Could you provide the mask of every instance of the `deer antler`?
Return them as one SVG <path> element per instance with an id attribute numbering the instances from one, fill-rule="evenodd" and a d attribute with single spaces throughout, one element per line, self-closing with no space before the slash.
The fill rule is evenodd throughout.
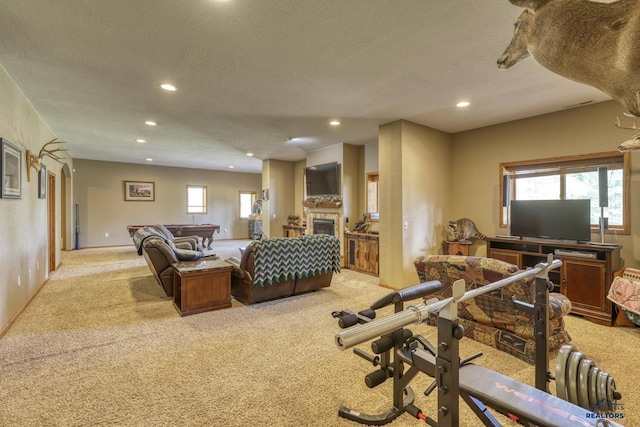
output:
<path id="1" fill-rule="evenodd" d="M 60 163 L 63 163 L 63 158 L 54 153 L 59 152 L 64 152 L 68 151 L 66 148 L 58 147 L 52 150 L 47 150 L 46 147 L 51 144 L 64 144 L 60 141 L 56 141 L 57 138 L 54 139 L 45 144 L 40 150 L 38 156 L 38 160 L 42 160 L 43 156 L 47 156 Z"/>
<path id="2" fill-rule="evenodd" d="M 65 152 L 68 150 L 61 147 L 57 147 L 54 149 L 47 149 L 45 148 L 51 144 L 64 144 L 60 141 L 55 141 L 58 139 L 54 137 L 54 139 L 46 143 L 40 150 L 37 156 L 29 150 L 27 150 L 27 180 L 30 181 L 30 170 L 32 166 L 36 171 L 40 171 L 41 162 L 44 156 L 47 156 L 60 163 L 64 163 L 63 158 L 54 153 L 61 152 Z"/>
<path id="3" fill-rule="evenodd" d="M 617 128 L 621 129 L 634 130 L 640 130 L 640 128 L 637 123 L 637 121 L 638 117 L 632 115 L 627 113 L 623 113 L 626 115 L 634 118 L 634 122 L 633 126 L 629 127 L 625 126 L 622 126 L 620 122 L 619 117 L 616 118 L 616 123 L 614 124 Z"/>

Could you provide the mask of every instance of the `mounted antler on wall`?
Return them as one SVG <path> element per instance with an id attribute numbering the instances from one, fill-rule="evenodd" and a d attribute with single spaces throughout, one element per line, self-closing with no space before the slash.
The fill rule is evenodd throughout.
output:
<path id="1" fill-rule="evenodd" d="M 53 149 L 45 148 L 51 144 L 62 144 L 65 142 L 57 141 L 56 142 L 57 138 L 56 138 L 46 143 L 40 150 L 37 156 L 29 150 L 26 151 L 27 171 L 27 178 L 30 182 L 30 171 L 32 166 L 36 171 L 40 171 L 41 162 L 44 156 L 47 156 L 51 158 L 60 163 L 64 163 L 63 158 L 54 153 L 61 152 L 65 152 L 68 150 L 61 147 L 57 147 Z"/>

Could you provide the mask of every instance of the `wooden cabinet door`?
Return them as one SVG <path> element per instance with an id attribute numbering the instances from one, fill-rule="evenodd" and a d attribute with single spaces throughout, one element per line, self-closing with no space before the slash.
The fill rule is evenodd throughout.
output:
<path id="1" fill-rule="evenodd" d="M 515 265 L 521 269 L 523 268 L 522 263 L 522 254 L 518 252 L 503 250 L 491 249 L 489 252 L 488 257 L 495 259 L 501 260 Z"/>
<path id="2" fill-rule="evenodd" d="M 566 295 L 571 301 L 573 306 L 577 308 L 582 308 L 604 312 L 606 311 L 606 297 L 605 292 L 606 286 L 605 277 L 606 269 L 604 263 L 599 263 L 565 258 L 563 261 L 563 279 L 565 283 L 563 287 L 566 291 Z"/>
<path id="3" fill-rule="evenodd" d="M 377 238 L 370 238 L 368 244 L 368 267 L 367 271 L 372 274 L 377 275 L 379 274 L 379 244 Z"/>
<path id="4" fill-rule="evenodd" d="M 352 236 L 346 236 L 345 243 L 346 241 L 346 260 L 347 264 L 346 267 L 350 269 L 356 269 L 357 250 L 358 251 L 357 243 L 357 239 Z"/>
<path id="5" fill-rule="evenodd" d="M 368 243 L 366 238 L 360 237 L 357 240 L 357 248 L 356 265 L 356 269 L 360 271 L 366 271 L 368 262 L 367 258 L 368 254 Z"/>

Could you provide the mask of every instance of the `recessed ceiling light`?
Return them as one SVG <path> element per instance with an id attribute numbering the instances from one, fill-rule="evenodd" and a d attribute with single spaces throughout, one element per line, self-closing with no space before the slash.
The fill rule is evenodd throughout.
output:
<path id="1" fill-rule="evenodd" d="M 229 169 L 234 169 L 234 167 L 235 166 L 231 165 L 230 164 Z"/>
<path id="2" fill-rule="evenodd" d="M 156 126 L 157 124 L 156 122 L 148 120 L 149 121 L 145 121 L 144 123 L 149 126 Z"/>
<path id="3" fill-rule="evenodd" d="M 340 121 L 338 120 L 331 120 L 329 124 L 333 126 L 337 126 L 340 125 Z"/>
<path id="4" fill-rule="evenodd" d="M 171 85 L 172 84 L 165 83 L 160 86 L 161 88 L 167 91 L 175 91 L 177 90 L 175 86 Z"/>
<path id="5" fill-rule="evenodd" d="M 462 108 L 466 107 L 470 105 L 470 102 L 466 101 L 461 101 L 456 104 L 457 107 Z"/>
<path id="6" fill-rule="evenodd" d="M 144 139 L 136 139 L 135 141 L 139 143 L 146 143 L 146 140 Z"/>
<path id="7" fill-rule="evenodd" d="M 255 155 L 251 152 L 247 152 L 246 155 L 250 157 L 254 156 Z"/>
<path id="8" fill-rule="evenodd" d="M 151 162 L 154 160 L 151 158 L 146 158 L 146 161 Z"/>

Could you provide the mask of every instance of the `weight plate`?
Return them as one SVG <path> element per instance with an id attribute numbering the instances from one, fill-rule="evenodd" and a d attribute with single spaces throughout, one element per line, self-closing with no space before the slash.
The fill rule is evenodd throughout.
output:
<path id="1" fill-rule="evenodd" d="M 567 393 L 568 397 L 568 401 L 576 405 L 579 405 L 578 392 L 578 381 L 577 381 L 580 362 L 584 359 L 584 355 L 579 351 L 573 351 L 569 356 L 567 367 L 566 386 Z"/>
<path id="2" fill-rule="evenodd" d="M 603 371 L 599 371 L 597 379 L 597 384 L 598 408 L 603 412 L 608 412 L 608 405 L 606 401 L 607 397 L 607 392 L 606 390 L 608 374 Z"/>
<path id="3" fill-rule="evenodd" d="M 598 399 L 597 394 L 597 379 L 599 372 L 599 368 L 594 366 L 590 369 L 589 376 L 589 410 L 596 412 L 597 410 L 597 403 Z"/>
<path id="4" fill-rule="evenodd" d="M 614 395 L 615 386 L 615 382 L 611 376 L 608 376 L 607 381 L 607 401 L 609 409 L 609 411 L 613 411 L 617 408 L 614 407 L 615 399 L 613 393 Z"/>
<path id="5" fill-rule="evenodd" d="M 562 345 L 559 351 L 556 362 L 556 370 L 555 374 L 556 380 L 556 393 L 558 397 L 564 400 L 568 400 L 567 395 L 566 384 L 567 362 L 569 356 L 575 349 L 572 345 L 566 344 Z"/>
<path id="6" fill-rule="evenodd" d="M 589 372 L 593 364 L 591 360 L 585 358 L 581 362 L 579 367 L 578 380 L 578 392 L 579 404 L 582 408 L 589 409 L 589 395 L 588 391 L 589 381 Z"/>

